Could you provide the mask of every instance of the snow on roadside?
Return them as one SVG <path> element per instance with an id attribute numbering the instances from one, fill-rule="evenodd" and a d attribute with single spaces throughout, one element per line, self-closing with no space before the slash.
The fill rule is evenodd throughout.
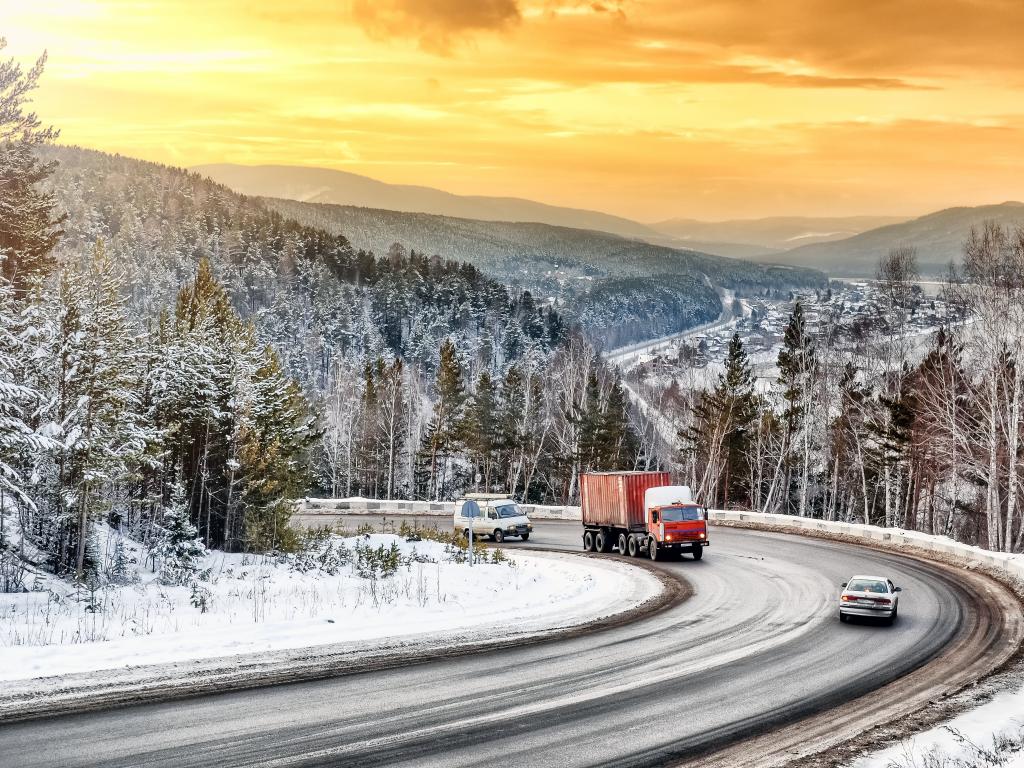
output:
<path id="1" fill-rule="evenodd" d="M 463 632 L 492 636 L 504 631 L 527 632 L 573 626 L 637 606 L 660 593 L 660 582 L 650 573 L 627 565 L 563 555 L 517 553 L 508 562 L 465 564 L 453 547 L 434 541 L 410 542 L 399 536 L 372 534 L 329 540 L 334 554 L 347 552 L 333 574 L 317 566 L 253 555 L 210 553 L 202 567 L 210 571 L 198 594 L 190 587 L 162 586 L 140 563 L 138 584 L 105 588 L 98 594 L 51 590 L 0 596 L 0 681 L 10 681 L 353 642 L 371 645 L 377 640 Z M 394 546 L 402 563 L 392 575 L 360 576 L 356 547 L 390 553 Z"/>
<path id="2" fill-rule="evenodd" d="M 1024 688 L 999 693 L 984 704 L 961 714 L 945 724 L 925 731 L 886 749 L 863 757 L 852 763 L 848 768 L 965 768 L 977 766 L 1002 766 L 1006 768 L 1024 768 Z"/>

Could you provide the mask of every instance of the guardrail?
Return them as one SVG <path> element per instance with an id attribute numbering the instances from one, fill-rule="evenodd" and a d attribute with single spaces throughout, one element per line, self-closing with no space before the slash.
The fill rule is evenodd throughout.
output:
<path id="1" fill-rule="evenodd" d="M 834 522 L 788 515 L 736 511 L 708 510 L 709 521 L 723 524 L 804 532 L 824 536 L 855 540 L 859 539 L 897 551 L 916 552 L 926 555 L 941 556 L 942 559 L 959 561 L 962 565 L 980 567 L 1009 578 L 1019 589 L 1024 583 L 1024 556 L 990 551 L 978 547 L 960 543 L 946 537 L 899 529 L 852 523 Z"/>
<path id="2" fill-rule="evenodd" d="M 456 502 L 439 502 L 396 500 L 380 500 L 359 498 L 329 499 L 306 498 L 296 501 L 296 514 L 303 516 L 381 514 L 451 517 L 455 513 Z M 552 506 L 520 504 L 520 508 L 528 516 L 534 519 L 567 520 L 582 520 L 579 506 Z"/>
<path id="3" fill-rule="evenodd" d="M 1024 589 L 1024 556 L 995 552 L 957 542 L 949 538 L 912 531 L 853 523 L 834 522 L 788 515 L 759 513 L 746 511 L 709 510 L 708 518 L 711 523 L 798 532 L 855 540 L 859 539 L 895 550 L 934 555 L 990 570 L 1008 577 Z M 397 500 L 379 500 L 360 498 L 326 499 L 307 498 L 297 501 L 296 512 L 300 516 L 381 514 L 452 517 L 457 503 Z M 532 519 L 578 521 L 582 519 L 579 506 L 551 506 L 520 504 L 520 508 Z"/>

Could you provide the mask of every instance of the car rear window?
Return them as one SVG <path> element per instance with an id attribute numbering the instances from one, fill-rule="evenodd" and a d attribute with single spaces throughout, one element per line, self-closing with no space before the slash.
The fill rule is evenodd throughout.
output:
<path id="1" fill-rule="evenodd" d="M 846 587 L 847 591 L 872 593 L 883 594 L 888 594 L 889 590 L 885 582 L 876 580 L 861 580 L 852 580 Z"/>

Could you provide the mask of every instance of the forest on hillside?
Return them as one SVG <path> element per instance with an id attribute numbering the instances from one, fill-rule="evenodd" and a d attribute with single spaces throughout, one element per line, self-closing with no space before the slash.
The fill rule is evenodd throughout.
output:
<path id="1" fill-rule="evenodd" d="M 909 319 L 928 304 L 918 288 L 917 252 L 911 247 L 896 248 L 879 261 L 879 303 L 871 315 L 847 327 L 831 314 L 816 318 L 813 331 L 797 301 L 786 325 L 773 376 L 757 379 L 742 340 L 736 333 L 726 351 L 724 369 L 708 389 L 692 383 L 693 367 L 686 362 L 667 383 L 652 367 L 635 369 L 627 379 L 672 425 L 671 447 L 677 471 L 709 505 L 902 528 L 949 536 L 996 551 L 1024 551 L 1021 467 L 1024 429 L 1024 378 L 1019 367 L 1024 356 L 1024 228 L 1009 229 L 992 222 L 966 233 L 961 264 L 943 292 L 954 313 L 930 335 L 911 332 Z"/>
<path id="2" fill-rule="evenodd" d="M 288 549 L 297 543 L 288 522 L 294 498 L 314 491 L 445 499 L 474 483 L 506 488 L 521 498 L 552 500 L 571 497 L 579 468 L 637 461 L 623 390 L 578 328 L 524 290 L 511 290 L 468 264 L 393 246 L 380 255 L 352 248 L 345 237 L 304 225 L 187 171 L 54 144 L 59 134 L 25 108 L 43 73 L 43 59 L 27 71 L 12 61 L 0 64 L 0 476 L 0 578 L 4 589 L 23 589 L 27 565 L 81 580 L 96 572 L 95 526 L 106 524 L 157 551 L 188 559 L 196 547 L 257 551 Z"/>
<path id="3" fill-rule="evenodd" d="M 821 289 L 827 282 L 825 274 L 812 269 L 766 265 L 628 239 L 611 234 L 528 222 L 479 221 L 434 215 L 274 199 L 267 199 L 265 204 L 291 218 L 336 233 L 343 233 L 357 246 L 379 251 L 396 241 L 431 253 L 436 252 L 470 262 L 492 277 L 557 301 L 595 343 L 610 348 L 677 332 L 717 317 L 722 309 L 715 288 L 728 289 L 739 295 L 785 296 L 795 289 Z"/>

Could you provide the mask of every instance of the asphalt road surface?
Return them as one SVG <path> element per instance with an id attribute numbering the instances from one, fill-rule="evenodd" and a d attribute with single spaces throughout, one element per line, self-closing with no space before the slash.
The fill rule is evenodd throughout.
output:
<path id="1" fill-rule="evenodd" d="M 938 567 L 859 547 L 785 535 L 715 528 L 705 558 L 658 564 L 686 576 L 696 594 L 679 606 L 631 624 L 571 639 L 332 679 L 11 724 L 0 727 L 0 766 L 57 766 L 362 766 L 647 766 L 671 764 L 843 702 L 905 674 L 933 657 L 956 635 L 974 598 Z M 897 625 L 839 624 L 836 604 L 840 584 L 856 572 L 888 574 L 904 589 Z M 528 546 L 579 549 L 580 523 L 540 522 Z"/>

